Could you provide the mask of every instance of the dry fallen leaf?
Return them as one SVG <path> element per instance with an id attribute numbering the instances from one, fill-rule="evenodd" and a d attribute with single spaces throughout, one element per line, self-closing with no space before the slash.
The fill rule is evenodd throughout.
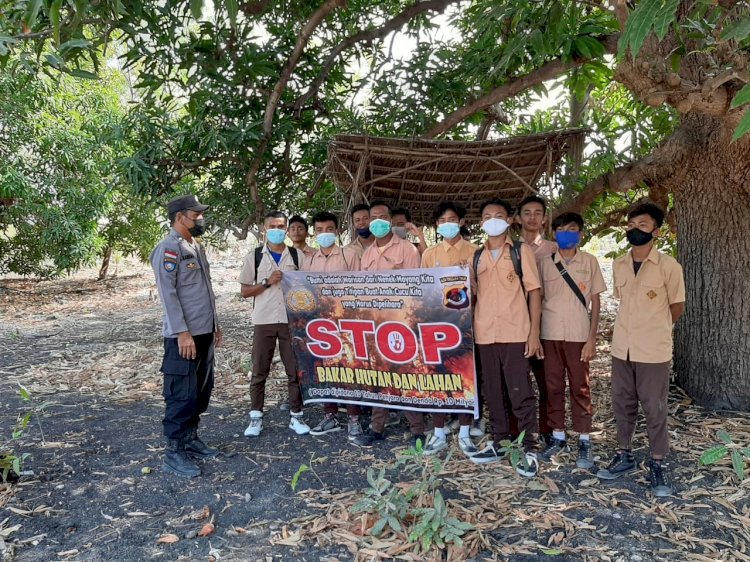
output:
<path id="1" fill-rule="evenodd" d="M 215 527 L 213 523 L 206 523 L 201 529 L 198 533 L 198 536 L 205 537 L 209 536 L 214 533 L 215 529 Z"/>
<path id="2" fill-rule="evenodd" d="M 165 534 L 161 536 L 157 539 L 157 544 L 171 544 L 175 543 L 179 541 L 179 537 L 177 535 L 173 534 Z"/>

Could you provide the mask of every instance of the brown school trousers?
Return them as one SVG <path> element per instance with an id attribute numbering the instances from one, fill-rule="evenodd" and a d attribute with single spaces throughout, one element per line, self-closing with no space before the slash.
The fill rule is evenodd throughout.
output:
<path id="1" fill-rule="evenodd" d="M 277 324 L 263 324 L 254 326 L 253 346 L 252 350 L 253 372 L 250 383 L 251 410 L 263 411 L 265 395 L 265 388 L 277 342 L 278 339 L 281 359 L 288 377 L 288 398 L 291 412 L 296 413 L 302 411 L 302 398 L 297 373 L 297 365 L 291 343 L 291 337 L 288 323 L 281 323 Z"/>
<path id="2" fill-rule="evenodd" d="M 667 396 L 671 362 L 655 363 L 633 362 L 612 357 L 612 398 L 617 430 L 618 445 L 621 449 L 630 450 L 632 438 L 636 427 L 639 401 L 642 407 L 646 420 L 647 431 L 651 454 L 658 456 L 666 456 L 669 451 L 669 444 L 667 426 Z"/>
<path id="3" fill-rule="evenodd" d="M 574 431 L 585 434 L 591 433 L 593 407 L 592 409 L 589 375 L 589 364 L 580 360 L 582 348 L 585 342 L 570 342 L 547 340 L 542 340 L 544 355 L 544 366 L 546 387 L 547 411 L 551 429 L 565 430 L 565 392 L 567 379 L 571 401 L 571 412 Z"/>
<path id="4" fill-rule="evenodd" d="M 538 400 L 539 418 L 538 416 L 539 432 L 543 434 L 548 434 L 552 432 L 552 426 L 549 418 L 545 369 L 545 365 L 544 360 L 540 360 L 535 357 L 529 358 L 530 367 L 536 381 L 539 394 Z M 520 433 L 518 426 L 518 419 L 509 411 L 509 425 L 511 434 L 516 435 Z M 506 396 L 506 404 L 510 404 L 509 403 Z"/>
<path id="5" fill-rule="evenodd" d="M 423 435 L 425 431 L 424 414 L 412 411 L 403 411 L 409 423 L 411 432 L 414 435 Z M 371 422 L 373 432 L 379 433 L 383 433 L 385 427 L 385 423 L 388 415 L 388 409 L 380 407 L 373 407 L 372 410 Z"/>
<path id="6" fill-rule="evenodd" d="M 524 357 L 525 342 L 518 343 L 478 344 L 483 370 L 483 385 L 485 400 L 488 405 L 494 440 L 497 442 L 510 437 L 509 418 L 505 399 L 506 391 L 512 413 L 517 417 L 519 429 L 525 431 L 524 446 L 527 451 L 535 451 L 537 447 L 538 428 L 537 413 L 537 400 L 531 383 L 528 358 Z"/>

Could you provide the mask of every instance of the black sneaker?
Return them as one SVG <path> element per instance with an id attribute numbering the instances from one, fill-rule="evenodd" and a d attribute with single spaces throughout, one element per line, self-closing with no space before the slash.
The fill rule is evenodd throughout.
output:
<path id="1" fill-rule="evenodd" d="M 652 459 L 648 463 L 650 487 L 656 497 L 667 497 L 672 495 L 672 488 L 670 484 L 666 469 L 661 462 L 657 462 Z"/>
<path id="2" fill-rule="evenodd" d="M 494 449 L 494 445 L 491 441 L 485 448 L 469 458 L 474 464 L 486 464 L 501 461 L 505 455 L 504 451 L 499 453 Z"/>
<path id="3" fill-rule="evenodd" d="M 554 439 L 553 435 L 550 431 L 545 433 L 540 433 L 539 436 L 539 441 L 542 445 L 545 448 L 551 444 Z M 516 436 L 514 436 L 514 440 Z"/>
<path id="4" fill-rule="evenodd" d="M 327 434 L 327 433 L 338 432 L 342 430 L 341 424 L 335 415 L 326 415 L 317 425 L 310 430 L 310 434 L 316 436 Z"/>
<path id="5" fill-rule="evenodd" d="M 549 462 L 556 459 L 558 454 L 566 450 L 567 446 L 567 441 L 563 439 L 559 439 L 553 438 L 547 445 L 543 452 L 541 454 L 541 461 Z"/>
<path id="6" fill-rule="evenodd" d="M 613 480 L 636 469 L 636 465 L 634 457 L 632 453 L 628 451 L 618 451 L 613 458 L 607 468 L 601 469 L 597 472 L 597 478 L 608 480 Z"/>
<path id="7" fill-rule="evenodd" d="M 364 447 L 371 447 L 374 443 L 386 440 L 384 433 L 378 433 L 370 430 L 354 436 L 349 435 L 349 441 L 353 444 L 357 446 Z"/>
<path id="8" fill-rule="evenodd" d="M 593 468 L 594 464 L 593 460 L 591 443 L 590 440 L 579 440 L 578 452 L 578 456 L 576 462 L 576 466 L 579 468 L 588 469 Z"/>

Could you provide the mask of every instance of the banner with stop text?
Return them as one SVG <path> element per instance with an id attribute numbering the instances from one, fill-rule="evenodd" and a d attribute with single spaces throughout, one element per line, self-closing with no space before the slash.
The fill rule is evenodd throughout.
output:
<path id="1" fill-rule="evenodd" d="M 284 272 L 282 283 L 304 403 L 335 403 L 366 405 L 416 411 L 478 414 L 477 390 L 470 295 L 469 270 L 463 267 L 364 272 Z"/>

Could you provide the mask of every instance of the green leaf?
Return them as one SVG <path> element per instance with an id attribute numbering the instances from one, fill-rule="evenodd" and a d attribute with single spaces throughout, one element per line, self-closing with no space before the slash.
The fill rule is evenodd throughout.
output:
<path id="1" fill-rule="evenodd" d="M 740 482 L 744 480 L 745 475 L 744 464 L 744 460 L 742 456 L 738 450 L 732 448 L 731 453 L 731 457 L 733 468 Z"/>
<path id="2" fill-rule="evenodd" d="M 26 9 L 23 20 L 24 26 L 24 33 L 27 33 L 32 30 L 36 22 L 38 15 L 40 9 L 42 4 L 42 0 L 29 0 L 27 4 Z"/>
<path id="3" fill-rule="evenodd" d="M 226 0 L 226 6 L 231 26 L 235 31 L 237 27 L 237 18 L 239 7 L 238 0 Z"/>
<path id="4" fill-rule="evenodd" d="M 747 84 L 733 97 L 730 108 L 734 108 L 743 105 L 750 102 L 750 84 Z"/>
<path id="5" fill-rule="evenodd" d="M 716 463 L 725 457 L 728 451 L 727 447 L 724 445 L 717 445 L 707 450 L 701 455 L 700 460 L 700 464 L 705 465 L 715 464 Z"/>
<path id="6" fill-rule="evenodd" d="M 633 57 L 637 56 L 646 38 L 652 29 L 655 22 L 661 23 L 667 16 L 658 17 L 661 10 L 667 10 L 667 4 L 672 4 L 675 0 L 643 0 L 637 4 L 635 9 L 628 19 L 625 30 L 620 39 L 618 47 L 622 55 L 629 49 Z M 671 23 L 674 15 L 674 10 L 669 14 Z"/>
<path id="7" fill-rule="evenodd" d="M 716 434 L 717 438 L 724 444 L 728 444 L 732 443 L 732 439 L 730 435 L 727 431 L 723 430 L 718 430 Z"/>
<path id="8" fill-rule="evenodd" d="M 300 477 L 303 473 L 309 471 L 310 467 L 305 464 L 301 464 L 300 466 L 293 476 L 291 482 L 291 486 L 294 492 L 295 491 Z"/>
<path id="9" fill-rule="evenodd" d="M 50 6 L 49 16 L 51 25 L 53 30 L 53 37 L 55 45 L 59 46 L 60 42 L 60 11 L 62 4 L 62 0 L 53 0 Z"/>
<path id="10" fill-rule="evenodd" d="M 746 39 L 750 34 L 750 17 L 747 17 L 733 22 L 726 26 L 720 38 L 725 41 L 735 40 L 740 42 Z"/>
<path id="11" fill-rule="evenodd" d="M 732 140 L 733 141 L 737 140 L 743 136 L 750 131 L 750 109 L 748 109 L 740 121 L 734 133 Z"/>
<path id="12" fill-rule="evenodd" d="M 19 383 L 19 393 L 23 400 L 26 401 L 30 400 L 31 396 L 31 395 L 27 388 Z"/>
<path id="13" fill-rule="evenodd" d="M 88 48 L 93 44 L 89 41 L 81 38 L 76 38 L 67 41 L 61 45 L 60 44 L 59 51 L 66 51 L 76 49 L 84 49 Z"/>
<path id="14" fill-rule="evenodd" d="M 379 536 L 383 531 L 388 521 L 387 517 L 383 517 L 378 520 L 372 528 L 370 534 L 374 536 Z"/>
<path id="15" fill-rule="evenodd" d="M 98 76 L 92 72 L 81 69 L 72 69 L 68 71 L 70 75 L 75 77 L 94 80 L 98 80 Z"/>
<path id="16" fill-rule="evenodd" d="M 202 17 L 203 7 L 203 0 L 190 0 L 190 9 L 192 14 L 195 19 L 199 19 Z"/>
<path id="17" fill-rule="evenodd" d="M 553 556 L 555 556 L 563 554 L 563 551 L 558 549 L 542 549 L 542 553 L 546 555 Z"/>
<path id="18" fill-rule="evenodd" d="M 659 40 L 663 40 L 669 30 L 671 24 L 675 21 L 676 13 L 679 4 L 679 0 L 667 0 L 664 3 L 664 7 L 658 11 L 657 16 L 654 22 L 654 31 L 659 39 Z"/>
<path id="19" fill-rule="evenodd" d="M 388 524 L 394 531 L 399 532 L 402 530 L 401 524 L 399 522 L 394 516 L 389 516 L 388 519 Z"/>

